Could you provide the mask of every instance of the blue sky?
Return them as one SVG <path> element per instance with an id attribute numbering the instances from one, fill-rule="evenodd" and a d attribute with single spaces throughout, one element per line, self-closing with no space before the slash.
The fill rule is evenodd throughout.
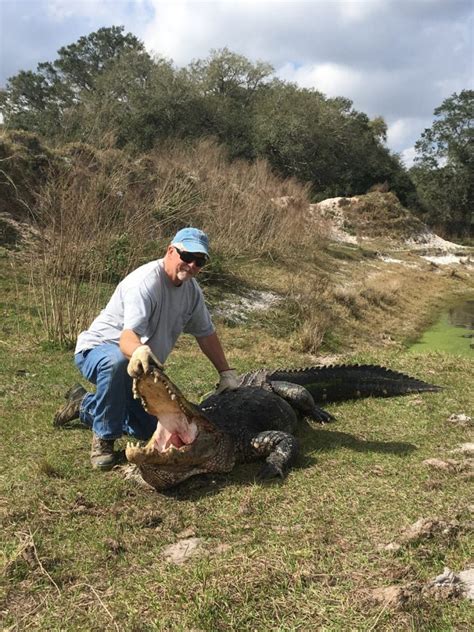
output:
<path id="1" fill-rule="evenodd" d="M 34 70 L 38 62 L 54 60 L 58 49 L 103 26 L 122 25 L 142 40 L 150 52 L 172 59 L 177 66 L 184 66 L 193 59 L 207 57 L 211 49 L 226 47 L 251 59 L 270 62 L 274 66 L 276 75 L 305 87 L 314 87 L 329 96 L 341 95 L 352 99 L 355 107 L 371 116 L 383 115 L 389 127 L 388 146 L 401 154 L 408 166 L 412 162 L 414 145 L 424 128 L 432 125 L 434 108 L 454 92 L 473 87 L 474 71 L 474 0 L 315 0 L 309 1 L 265 0 L 0 0 L 0 86 L 5 87 L 7 78 L 22 70 Z"/>

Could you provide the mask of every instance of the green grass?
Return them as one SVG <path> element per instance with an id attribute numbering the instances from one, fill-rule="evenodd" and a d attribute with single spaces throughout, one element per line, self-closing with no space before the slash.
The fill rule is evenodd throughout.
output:
<path id="1" fill-rule="evenodd" d="M 437 599 L 426 595 L 398 610 L 370 600 L 372 589 L 390 585 L 424 584 L 448 567 L 459 572 L 472 561 L 472 542 L 468 531 L 471 485 L 466 472 L 454 473 L 428 469 L 422 462 L 428 458 L 451 458 L 450 450 L 472 439 L 472 430 L 447 422 L 451 413 L 473 414 L 474 363 L 469 358 L 439 353 L 423 355 L 373 350 L 360 353 L 350 360 L 380 363 L 447 387 L 441 392 L 391 399 L 372 399 L 329 406 L 338 422 L 324 427 L 306 421 L 300 426 L 301 457 L 284 482 L 262 485 L 254 483 L 259 464 L 242 465 L 226 476 L 196 477 L 167 495 L 144 490 L 123 479 L 117 472 L 97 473 L 89 467 L 90 432 L 78 426 L 55 431 L 50 421 L 68 386 L 78 378 L 70 352 L 44 348 L 31 336 L 34 315 L 17 303 L 11 282 L 7 279 L 0 338 L 2 428 L 0 449 L 3 570 L 0 612 L 4 629 L 60 630 L 195 631 L 246 630 L 307 631 L 385 630 L 468 631 L 472 607 L 465 599 Z M 242 371 L 256 366 L 309 365 L 315 359 L 297 351 L 287 339 L 275 339 L 256 323 L 251 327 L 220 328 L 233 365 Z M 193 401 L 214 386 L 216 376 L 190 339 L 184 336 L 166 366 L 171 377 Z M 382 547 L 398 538 L 402 530 L 420 517 L 436 517 L 449 521 L 458 520 L 462 528 L 455 537 L 439 536 L 403 547 L 395 554 Z M 202 554 L 177 567 L 163 558 L 164 547 L 179 540 L 186 528 L 205 541 Z"/>

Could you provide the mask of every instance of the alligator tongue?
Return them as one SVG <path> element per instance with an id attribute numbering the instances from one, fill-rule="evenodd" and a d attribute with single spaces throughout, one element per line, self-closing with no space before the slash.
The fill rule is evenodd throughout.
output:
<path id="1" fill-rule="evenodd" d="M 197 428 L 195 423 L 187 424 L 187 428 L 183 428 L 178 431 L 174 429 L 171 431 L 164 426 L 160 421 L 158 421 L 153 440 L 156 449 L 161 452 L 166 450 L 172 445 L 178 448 L 193 442 L 197 434 Z"/>
<path id="2" fill-rule="evenodd" d="M 179 434 L 178 433 L 174 433 L 170 435 L 169 439 L 169 443 L 179 448 L 186 444 L 181 438 Z"/>

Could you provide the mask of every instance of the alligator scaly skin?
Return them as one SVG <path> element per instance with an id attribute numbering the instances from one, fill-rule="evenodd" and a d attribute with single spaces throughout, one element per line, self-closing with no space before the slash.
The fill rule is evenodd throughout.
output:
<path id="1" fill-rule="evenodd" d="M 441 387 L 436 386 L 402 373 L 376 365 L 336 365 L 334 366 L 319 366 L 295 369 L 279 369 L 273 370 L 261 369 L 247 373 L 241 376 L 241 385 L 248 386 L 271 387 L 272 382 L 288 382 L 305 387 L 311 394 L 316 403 L 331 402 L 368 397 L 391 397 L 418 392 L 439 391 Z"/>

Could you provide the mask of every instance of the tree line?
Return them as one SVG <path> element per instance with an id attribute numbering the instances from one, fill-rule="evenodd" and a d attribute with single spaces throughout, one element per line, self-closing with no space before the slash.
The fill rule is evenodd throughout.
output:
<path id="1" fill-rule="evenodd" d="M 55 61 L 39 63 L 36 71 L 22 71 L 9 79 L 5 89 L 0 92 L 0 105 L 5 127 L 36 132 L 53 143 L 84 142 L 100 147 L 108 144 L 132 152 L 144 152 L 171 138 L 187 140 L 207 136 L 214 137 L 227 148 L 230 159 L 266 158 L 276 173 L 311 183 L 315 200 L 341 195 L 347 196 L 364 193 L 375 184 L 385 183 L 397 194 L 403 204 L 424 214 L 427 221 L 436 222 L 452 233 L 467 233 L 471 226 L 467 208 L 472 200 L 472 190 L 466 180 L 472 165 L 472 136 L 465 117 L 472 117 L 473 92 L 467 90 L 456 96 L 436 114 L 445 122 L 427 130 L 417 146 L 420 156 L 414 169 L 408 173 L 397 154 L 390 153 L 385 144 L 387 127 L 381 116 L 373 119 L 353 108 L 352 102 L 345 97 L 329 98 L 317 90 L 304 89 L 274 77 L 272 65 L 261 61 L 254 62 L 227 49 L 213 50 L 207 58 L 194 61 L 184 68 L 177 68 L 170 60 L 150 56 L 139 39 L 121 27 L 114 26 L 100 29 L 59 50 Z"/>

